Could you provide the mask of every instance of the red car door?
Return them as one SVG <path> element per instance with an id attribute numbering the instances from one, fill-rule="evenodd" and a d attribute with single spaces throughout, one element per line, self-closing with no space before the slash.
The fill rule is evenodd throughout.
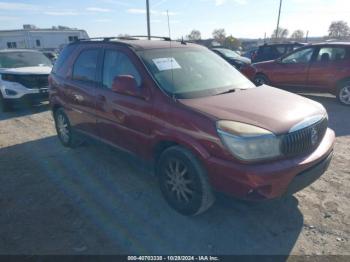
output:
<path id="1" fill-rule="evenodd" d="M 110 49 L 105 49 L 101 75 L 101 85 L 97 92 L 96 112 L 99 135 L 102 139 L 114 145 L 138 154 L 143 155 L 148 147 L 152 125 L 153 105 L 151 95 L 150 85 L 144 77 L 145 72 L 141 72 L 142 65 L 131 51 L 127 49 L 119 49 L 115 47 Z M 134 96 L 126 94 L 118 93 L 112 91 L 112 84 L 115 78 L 121 75 L 126 75 L 131 76 L 135 79 L 138 90 L 137 89 L 138 96 Z"/>
<path id="2" fill-rule="evenodd" d="M 339 80 L 346 77 L 345 71 L 347 71 L 348 65 L 346 50 L 346 48 L 341 46 L 331 46 L 327 45 L 319 48 L 318 54 L 316 59 L 311 65 L 309 70 L 308 85 L 320 91 L 327 91 L 332 89 Z"/>
<path id="3" fill-rule="evenodd" d="M 101 51 L 95 48 L 90 47 L 78 50 L 78 54 L 68 74 L 70 75 L 68 79 L 65 83 L 64 94 L 68 116 L 72 125 L 77 129 L 84 132 L 95 135 L 97 131 L 96 125 L 95 108 L 95 99 L 97 84 L 96 78 L 97 76 L 97 67 L 98 61 Z"/>
<path id="4" fill-rule="evenodd" d="M 302 86 L 306 85 L 310 63 L 314 54 L 315 48 L 311 47 L 300 49 L 282 58 L 275 61 L 272 69 L 269 75 L 269 77 L 273 84 L 283 87 L 284 86 L 288 87 L 297 86 Z"/>

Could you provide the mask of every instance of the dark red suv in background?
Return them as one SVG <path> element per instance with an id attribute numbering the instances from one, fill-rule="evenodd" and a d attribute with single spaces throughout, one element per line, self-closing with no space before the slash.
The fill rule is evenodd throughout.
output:
<path id="1" fill-rule="evenodd" d="M 291 93 L 267 86 L 258 88 L 223 59 L 204 47 L 182 42 L 158 41 L 108 38 L 101 41 L 94 40 L 80 41 L 70 44 L 63 50 L 50 75 L 50 102 L 59 138 L 64 146 L 77 146 L 81 134 L 101 141 L 134 154 L 154 164 L 162 193 L 170 206 L 185 215 L 194 215 L 205 211 L 214 201 L 214 190 L 244 199 L 257 201 L 275 198 L 298 191 L 316 180 L 327 168 L 332 156 L 335 133 L 327 128 L 328 122 L 327 113 L 321 104 Z"/>
<path id="2" fill-rule="evenodd" d="M 350 106 L 350 43 L 323 43 L 310 45 L 300 48 L 293 52 L 275 60 L 253 64 L 242 69 L 241 70 L 244 74 L 258 85 L 267 84 L 278 87 L 299 90 L 311 90 L 321 92 L 326 92 L 334 94 L 342 104 Z"/>

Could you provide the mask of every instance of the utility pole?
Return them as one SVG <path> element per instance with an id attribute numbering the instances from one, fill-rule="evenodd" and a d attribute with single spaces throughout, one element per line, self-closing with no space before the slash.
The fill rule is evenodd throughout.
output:
<path id="1" fill-rule="evenodd" d="M 282 2 L 284 0 L 280 0 L 279 10 L 277 23 L 276 34 L 276 40 L 278 37 L 278 33 L 280 20 L 280 16 L 281 12 Z"/>
<path id="2" fill-rule="evenodd" d="M 308 42 L 309 30 L 307 30 L 306 37 L 305 39 L 306 43 Z"/>
<path id="3" fill-rule="evenodd" d="M 149 0 L 146 0 L 146 4 L 147 20 L 147 30 L 148 40 L 152 39 L 151 38 L 151 34 L 150 23 L 150 13 L 149 4 Z"/>

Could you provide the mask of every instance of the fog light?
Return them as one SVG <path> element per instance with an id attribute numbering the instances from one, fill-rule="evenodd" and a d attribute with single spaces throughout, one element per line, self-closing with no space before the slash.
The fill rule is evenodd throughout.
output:
<path id="1" fill-rule="evenodd" d="M 17 92 L 13 90 L 7 89 L 5 89 L 5 93 L 10 96 L 14 96 L 17 95 Z"/>

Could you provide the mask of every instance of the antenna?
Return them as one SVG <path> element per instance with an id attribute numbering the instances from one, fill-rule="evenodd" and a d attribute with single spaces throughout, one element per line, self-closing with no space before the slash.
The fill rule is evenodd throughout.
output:
<path id="1" fill-rule="evenodd" d="M 167 15 L 168 29 L 169 39 L 171 39 L 171 33 L 170 24 L 169 13 L 167 9 Z"/>
<path id="2" fill-rule="evenodd" d="M 171 53 L 172 53 L 172 47 L 171 34 L 170 21 L 169 16 L 169 12 L 167 9 L 167 16 L 168 28 L 168 32 L 170 41 L 169 41 Z M 170 59 L 171 65 L 171 74 L 173 87 L 174 87 L 174 83 L 173 68 L 173 57 L 171 57 Z M 175 101 L 175 95 L 173 91 L 173 96 L 172 96 Z"/>

